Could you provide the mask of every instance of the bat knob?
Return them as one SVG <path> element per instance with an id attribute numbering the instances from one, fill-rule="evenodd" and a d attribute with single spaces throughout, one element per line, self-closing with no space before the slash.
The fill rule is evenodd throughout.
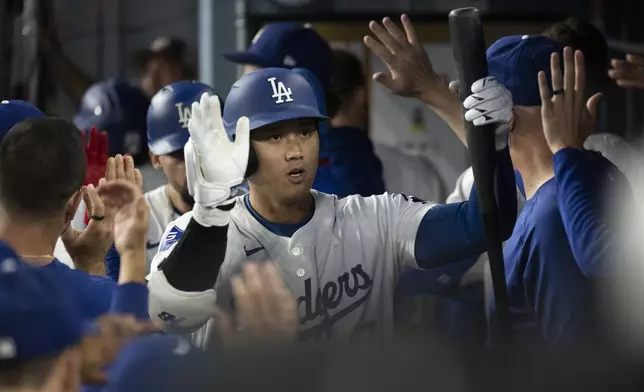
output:
<path id="1" fill-rule="evenodd" d="M 471 17 L 478 18 L 479 16 L 479 10 L 475 7 L 463 7 L 465 8 L 460 8 L 452 10 L 449 14 L 449 17 Z"/>

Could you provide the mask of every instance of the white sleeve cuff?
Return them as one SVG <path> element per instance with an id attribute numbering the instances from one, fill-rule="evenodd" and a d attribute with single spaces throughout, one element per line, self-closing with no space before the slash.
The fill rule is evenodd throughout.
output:
<path id="1" fill-rule="evenodd" d="M 175 289 L 167 280 L 163 271 L 159 270 L 151 273 L 148 277 L 149 299 L 149 314 L 151 321 L 165 332 L 183 335 L 193 333 L 202 327 L 213 315 L 217 298 L 215 290 L 211 289 L 201 292 L 186 292 Z"/>

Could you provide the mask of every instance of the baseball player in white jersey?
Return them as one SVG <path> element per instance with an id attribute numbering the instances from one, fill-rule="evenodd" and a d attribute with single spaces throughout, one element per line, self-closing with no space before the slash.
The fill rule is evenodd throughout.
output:
<path id="1" fill-rule="evenodd" d="M 147 250 L 147 267 L 149 271 L 150 264 L 158 249 L 161 237 L 167 225 L 192 209 L 194 202 L 188 191 L 184 158 L 184 147 L 189 138 L 187 127 L 190 116 L 190 109 L 193 102 L 197 102 L 203 93 L 215 94 L 210 86 L 194 81 L 179 81 L 164 87 L 153 96 L 147 112 L 147 134 L 151 163 L 155 170 L 161 170 L 167 179 L 167 183 L 162 184 L 154 189 L 147 191 L 144 196 L 150 207 L 149 227 L 146 246 Z M 144 176 L 144 182 L 148 181 Z"/>
<path id="2" fill-rule="evenodd" d="M 452 267 L 483 252 L 485 248 L 484 233 L 474 190 L 470 202 L 439 205 L 400 194 L 384 194 L 370 197 L 350 196 L 343 199 L 312 190 L 318 159 L 317 124 L 327 119 L 320 114 L 313 89 L 303 77 L 288 69 L 266 68 L 245 75 L 233 85 L 227 99 L 222 120 L 218 97 L 205 95 L 192 108 L 192 117 L 188 126 L 191 137 L 185 148 L 188 187 L 195 200 L 194 209 L 169 225 L 163 237 L 149 277 L 150 315 L 153 322 L 168 332 L 191 333 L 201 329 L 193 338 L 202 346 L 208 344 L 215 304 L 227 311 L 235 310 L 229 281 L 247 261 L 276 261 L 287 286 L 298 300 L 301 339 L 347 338 L 366 333 L 390 333 L 393 328 L 394 289 L 400 273 L 412 268 L 444 270 L 437 278 L 437 284 L 447 284 L 457 277 L 451 276 Z M 497 193 L 500 206 L 500 219 L 504 239 L 511 234 L 516 214 L 515 183 L 507 145 L 507 126 L 496 131 L 506 143 L 499 145 Z M 251 189 L 247 195 L 237 196 L 237 189 L 246 177 Z"/>

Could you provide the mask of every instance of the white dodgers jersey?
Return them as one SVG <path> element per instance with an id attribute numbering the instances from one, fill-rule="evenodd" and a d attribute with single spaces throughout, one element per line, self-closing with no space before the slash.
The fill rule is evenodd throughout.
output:
<path id="1" fill-rule="evenodd" d="M 167 193 L 166 185 L 163 185 L 153 190 L 145 193 L 144 196 L 149 206 L 150 210 L 148 225 L 148 230 L 146 246 L 146 271 L 150 271 L 150 266 L 154 257 L 158 250 L 160 241 L 166 227 L 174 220 L 178 219 L 180 215 L 176 211 L 171 202 Z"/>
<path id="2" fill-rule="evenodd" d="M 287 286 L 297 299 L 299 309 L 300 333 L 303 340 L 345 339 L 363 334 L 392 333 L 394 321 L 394 291 L 399 276 L 406 270 L 418 267 L 415 258 L 415 243 L 417 230 L 423 217 L 435 204 L 398 194 L 387 194 L 367 197 L 351 196 L 342 199 L 316 191 L 311 191 L 315 201 L 314 216 L 290 238 L 276 235 L 261 224 L 249 211 L 243 197 L 239 197 L 231 213 L 226 256 L 215 286 L 219 307 L 230 310 L 234 307 L 230 283 L 230 277 L 240 272 L 245 261 L 276 261 Z M 155 269 L 171 251 L 190 221 L 192 213 L 188 213 L 169 226 L 162 240 L 160 251 L 152 264 Z M 213 320 L 193 336 L 193 341 L 202 346 L 206 345 Z"/>

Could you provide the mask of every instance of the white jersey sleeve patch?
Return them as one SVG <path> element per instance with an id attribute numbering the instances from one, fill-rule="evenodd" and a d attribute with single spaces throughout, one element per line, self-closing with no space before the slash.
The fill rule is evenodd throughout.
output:
<path id="1" fill-rule="evenodd" d="M 155 271 L 150 274 L 148 286 L 149 290 L 149 306 L 148 310 L 151 321 L 165 332 L 185 335 L 195 332 L 207 323 L 212 316 L 215 308 L 217 296 L 214 289 L 210 289 L 203 292 L 184 292 L 173 288 L 167 280 L 163 271 Z"/>
<path id="2" fill-rule="evenodd" d="M 161 238 L 157 252 L 151 263 L 150 269 L 150 273 L 156 271 L 163 260 L 167 258 L 181 238 L 186 228 L 192 217 L 192 211 L 190 211 L 169 224 L 166 228 L 164 233 Z"/>

